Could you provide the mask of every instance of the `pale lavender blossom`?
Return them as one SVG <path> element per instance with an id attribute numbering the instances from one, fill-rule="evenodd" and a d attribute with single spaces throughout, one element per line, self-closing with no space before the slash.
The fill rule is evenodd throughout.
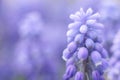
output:
<path id="1" fill-rule="evenodd" d="M 69 24 L 68 27 L 69 30 L 68 30 L 66 34 L 67 38 L 68 45 L 66 49 L 63 51 L 63 55 L 62 58 L 66 61 L 66 65 L 67 69 L 66 71 L 70 73 L 70 74 L 65 73 L 64 75 L 64 79 L 67 80 L 68 80 L 74 77 L 75 76 L 75 80 L 80 80 L 91 79 L 92 75 L 92 71 L 93 73 L 93 78 L 94 80 L 98 80 L 103 76 L 105 71 L 106 71 L 106 67 L 109 66 L 105 62 L 108 57 L 107 55 L 108 55 L 107 51 L 104 48 L 102 44 L 102 40 L 100 34 L 101 36 L 102 29 L 104 28 L 103 24 L 99 22 L 100 14 L 98 13 L 94 13 L 92 9 L 90 7 L 85 13 L 84 11 L 81 7 L 80 10 L 75 13 L 70 15 L 70 20 L 71 18 L 74 22 Z M 76 75 L 74 70 L 73 72 L 73 69 L 69 69 L 69 65 L 70 66 L 73 65 L 76 67 L 77 72 Z M 94 71 L 95 69 L 97 72 L 96 74 Z M 104 54 L 105 52 L 105 56 Z M 73 75 L 70 75 L 71 74 Z"/>
<path id="2" fill-rule="evenodd" d="M 94 70 L 92 73 L 92 80 L 100 80 L 100 75 L 98 71 Z"/>
<path id="3" fill-rule="evenodd" d="M 99 9 L 101 14 L 103 15 L 101 19 L 101 21 L 105 24 L 103 25 L 107 25 L 106 26 L 103 32 L 104 36 L 103 36 L 105 40 L 104 42 L 105 46 L 109 49 L 112 45 L 112 42 L 117 31 L 118 31 L 120 23 L 120 9 L 119 4 L 116 3 L 116 1 L 112 0 L 111 1 L 107 0 L 104 1 L 103 0 L 100 8 L 101 9 Z M 111 54 L 110 55 L 111 57 Z"/>
<path id="4" fill-rule="evenodd" d="M 24 76 L 26 79 L 27 80 L 37 80 L 37 79 L 39 75 L 41 80 L 43 76 L 41 75 L 43 75 L 47 76 L 42 79 L 44 79 L 51 78 L 49 79 L 53 79 L 56 77 L 52 75 L 55 74 L 54 70 L 52 69 L 54 69 L 47 57 L 44 51 L 45 46 L 42 45 L 44 45 L 43 42 L 42 38 L 43 34 L 43 29 L 44 23 L 42 22 L 40 14 L 37 12 L 30 12 L 32 13 L 28 13 L 23 19 L 19 25 L 19 32 L 18 30 L 20 38 L 18 42 L 15 47 L 14 60 L 15 71 L 18 72 L 15 74 L 21 75 L 19 74 L 24 74 Z M 48 76 L 51 75 L 52 77 Z M 47 68 L 48 67 L 50 68 Z"/>
<path id="5" fill-rule="evenodd" d="M 81 72 L 77 72 L 75 75 L 75 80 L 84 80 L 84 74 Z"/>
<path id="6" fill-rule="evenodd" d="M 119 80 L 120 78 L 120 29 L 115 36 L 115 37 L 113 41 L 113 45 L 111 49 L 112 53 L 113 53 L 109 62 L 110 66 L 108 70 L 108 75 L 107 76 L 109 80 Z"/>

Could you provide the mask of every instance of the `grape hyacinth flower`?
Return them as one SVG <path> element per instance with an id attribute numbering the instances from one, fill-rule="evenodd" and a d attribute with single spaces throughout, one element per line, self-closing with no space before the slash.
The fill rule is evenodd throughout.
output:
<path id="1" fill-rule="evenodd" d="M 25 77 L 29 75 L 31 75 L 31 74 L 33 71 L 33 69 L 35 73 L 36 69 L 35 71 L 34 68 L 35 66 L 37 70 L 38 68 L 37 69 L 38 65 L 35 64 L 37 63 L 42 64 L 43 60 L 42 62 L 42 59 L 38 61 L 37 61 L 39 57 L 41 54 L 41 50 L 39 45 L 38 44 L 40 43 L 41 33 L 43 25 L 43 24 L 39 15 L 37 12 L 30 12 L 32 13 L 28 13 L 23 19 L 20 23 L 19 25 L 18 32 L 20 37 L 18 42 L 16 46 L 15 47 L 15 51 L 14 55 L 15 59 L 14 58 L 14 63 L 16 67 L 15 70 L 18 73 L 16 74 L 21 74 L 23 75 L 24 73 Z"/>
<path id="2" fill-rule="evenodd" d="M 111 50 L 113 53 L 109 63 L 110 63 L 110 67 L 108 71 L 108 79 L 111 80 L 120 80 L 120 30 L 119 30 L 115 37 L 113 41 L 113 45 L 111 49 Z"/>
<path id="3" fill-rule="evenodd" d="M 103 25 L 107 25 L 106 26 L 103 32 L 104 33 L 104 37 L 105 41 L 104 43 L 107 48 L 109 49 L 111 45 L 112 47 L 112 42 L 114 38 L 114 36 L 119 28 L 120 22 L 120 13 L 119 6 L 114 0 L 108 1 L 110 0 L 104 0 L 104 2 L 103 0 L 100 8 L 100 11 L 102 15 L 101 21 L 105 24 Z"/>
<path id="4" fill-rule="evenodd" d="M 30 55 L 34 56 L 32 58 L 36 55 L 40 54 L 40 46 L 36 45 L 39 43 L 37 42 L 40 42 L 42 28 L 43 26 L 43 24 L 39 15 L 37 12 L 31 12 L 30 14 L 29 12 L 21 22 L 19 25 L 18 33 L 19 33 L 20 38 L 18 44 L 16 45 L 15 54 L 16 59 L 15 57 L 16 64 L 17 62 L 20 64 L 17 64 L 17 67 L 19 67 L 23 69 L 24 68 L 25 68 L 24 72 L 27 68 L 30 72 L 30 70 L 29 70 L 32 66 L 30 62 L 30 58 L 29 60 Z M 24 66 L 25 65 L 27 66 Z"/>
<path id="5" fill-rule="evenodd" d="M 20 39 L 15 47 L 15 51 L 14 56 L 15 57 L 14 61 L 14 65 L 16 66 L 15 70 L 17 71 L 17 74 L 22 74 L 26 79 L 24 80 L 38 80 L 38 76 L 39 78 L 39 79 L 43 80 L 47 80 L 47 78 L 50 78 L 51 80 L 55 78 L 53 75 L 54 73 L 55 75 L 54 70 L 51 65 L 50 63 L 51 63 L 46 56 L 46 55 L 43 50 L 45 49 L 46 50 L 44 45 L 43 42 L 43 22 L 41 21 L 41 17 L 38 12 L 30 12 L 32 13 L 28 13 L 22 21 L 19 26 L 19 30 L 17 31 L 19 31 Z M 41 76 L 44 75 L 46 76 Z"/>
<path id="6" fill-rule="evenodd" d="M 66 49 L 63 52 L 62 58 L 66 61 L 66 68 L 67 68 L 65 73 L 63 77 L 64 80 L 69 80 L 74 77 L 74 80 L 100 80 L 102 76 L 103 78 L 104 73 L 106 70 L 108 65 L 106 59 L 108 58 L 108 54 L 106 50 L 104 48 L 102 44 L 102 40 L 100 34 L 101 36 L 101 32 L 104 26 L 99 22 L 100 14 L 98 13 L 93 13 L 93 11 L 90 7 L 85 13 L 81 7 L 79 12 L 78 10 L 75 14 L 71 14 L 70 17 L 74 22 L 69 24 L 68 27 L 69 29 L 66 34 L 67 36 L 67 40 L 68 44 Z"/>

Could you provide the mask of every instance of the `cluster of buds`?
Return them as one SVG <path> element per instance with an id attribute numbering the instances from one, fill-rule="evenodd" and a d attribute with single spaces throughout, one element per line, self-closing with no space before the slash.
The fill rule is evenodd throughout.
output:
<path id="1" fill-rule="evenodd" d="M 108 65 L 107 61 L 105 60 L 108 58 L 108 54 L 106 50 L 103 46 L 102 43 L 101 32 L 104 26 L 99 22 L 100 14 L 98 13 L 94 13 L 92 9 L 90 7 L 85 13 L 81 7 L 80 10 L 75 13 L 70 15 L 70 20 L 71 18 L 74 22 L 69 24 L 68 27 L 69 30 L 68 30 L 66 34 L 67 36 L 67 40 L 68 44 L 66 49 L 63 51 L 63 55 L 62 57 L 66 62 L 66 69 L 65 73 L 63 77 L 64 80 L 71 80 L 69 79 L 74 78 L 74 80 L 103 80 L 103 78 L 104 72 L 105 72 Z"/>

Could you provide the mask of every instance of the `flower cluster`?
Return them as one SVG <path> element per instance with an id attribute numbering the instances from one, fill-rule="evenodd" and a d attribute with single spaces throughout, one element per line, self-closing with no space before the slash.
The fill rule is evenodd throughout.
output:
<path id="1" fill-rule="evenodd" d="M 108 71 L 108 79 L 111 80 L 120 80 L 120 30 L 119 30 L 115 37 L 113 41 L 113 45 L 111 49 L 111 50 L 113 53 L 112 57 L 111 58 L 109 63 L 110 65 L 110 67 Z"/>
<path id="2" fill-rule="evenodd" d="M 109 0 L 105 1 L 106 2 L 103 1 L 101 5 L 102 5 L 101 9 L 100 7 L 101 13 L 103 16 L 103 20 L 106 21 L 114 21 L 114 22 L 119 20 L 119 15 L 120 17 L 119 12 L 120 14 L 119 9 L 119 8 L 117 4 L 113 1 L 110 2 Z M 110 16 L 113 15 L 115 16 Z M 111 10 L 112 10 L 112 11 L 111 12 Z"/>
<path id="3" fill-rule="evenodd" d="M 40 36 L 43 29 L 43 21 L 41 19 L 41 15 L 37 12 L 31 12 L 27 14 L 23 19 L 19 25 L 19 31 L 18 29 L 20 37 L 23 38 L 28 37 L 26 38 L 31 37 L 35 37 L 37 36 L 35 35 Z"/>
<path id="4" fill-rule="evenodd" d="M 108 0 L 104 1 L 106 2 L 103 1 L 101 5 L 103 6 L 100 7 L 100 11 L 102 15 L 101 21 L 105 24 L 103 25 L 106 25 L 106 27 L 105 27 L 103 32 L 104 32 L 105 35 L 103 36 L 105 40 L 104 39 L 105 43 L 104 41 L 105 47 L 106 45 L 108 49 L 112 46 L 112 44 L 111 46 L 114 36 L 116 33 L 118 29 L 120 24 L 119 25 L 120 21 L 119 23 L 120 20 L 119 16 L 120 18 L 120 13 L 119 9 L 118 4 L 115 3 L 117 2 L 111 1 L 111 2 Z"/>
<path id="5" fill-rule="evenodd" d="M 54 76 L 54 70 L 51 65 L 50 62 L 46 56 L 46 53 L 45 55 L 44 50 L 45 46 L 43 46 L 43 21 L 42 23 L 41 18 L 39 14 L 40 13 L 34 12 L 30 12 L 32 13 L 28 13 L 25 17 L 20 24 L 19 28 L 18 32 L 19 30 L 20 39 L 17 44 L 15 48 L 15 51 L 14 55 L 15 59 L 14 60 L 14 64 L 15 64 L 17 73 L 24 74 L 25 78 L 28 78 L 25 80 L 33 80 L 34 77 L 34 80 L 37 80 L 38 74 L 44 75 L 45 73 L 46 77 L 41 77 L 40 75 L 41 79 L 40 77 L 41 80 L 46 80 L 47 77 L 48 79 L 50 72 L 51 74 L 50 79 L 53 79 L 54 78 L 53 74 Z M 40 72 L 45 69 L 47 71 L 47 75 L 46 72 L 42 73 L 40 73 Z M 49 65 L 49 69 L 46 69 L 46 67 L 48 67 Z"/>
<path id="6" fill-rule="evenodd" d="M 104 48 L 102 44 L 102 40 L 100 34 L 101 36 L 101 32 L 104 26 L 99 21 L 100 16 L 99 13 L 93 13 L 93 11 L 90 7 L 85 13 L 81 7 L 79 12 L 78 10 L 75 14 L 71 14 L 70 17 L 74 22 L 69 24 L 68 27 L 69 29 L 66 34 L 67 36 L 67 40 L 68 44 L 66 49 L 63 51 L 63 55 L 62 57 L 66 62 L 66 70 L 64 76 L 63 75 L 64 80 L 69 80 L 69 79 L 74 77 L 75 80 L 86 80 L 90 79 L 95 80 L 102 79 L 103 77 L 103 75 L 108 65 L 106 59 L 108 58 L 108 54 L 106 50 Z"/>
<path id="7" fill-rule="evenodd" d="M 19 68 L 24 69 L 24 71 L 28 70 L 29 72 L 32 67 L 32 64 L 30 62 L 31 58 L 30 60 L 30 55 L 31 55 L 33 59 L 34 57 L 34 56 L 39 54 L 40 56 L 40 46 L 38 46 L 38 42 L 41 42 L 39 41 L 41 36 L 41 35 L 40 31 L 41 33 L 42 22 L 39 20 L 42 18 L 40 18 L 38 13 L 36 12 L 32 12 L 28 14 L 27 14 L 24 19 L 23 19 L 19 25 L 19 29 L 18 29 L 20 37 L 20 39 L 16 46 L 15 53 L 15 58 L 16 56 L 15 60 L 15 64 L 18 63 L 20 64 L 17 64 L 17 67 Z M 36 59 L 38 59 L 37 56 Z M 25 66 L 26 65 L 28 66 Z"/>

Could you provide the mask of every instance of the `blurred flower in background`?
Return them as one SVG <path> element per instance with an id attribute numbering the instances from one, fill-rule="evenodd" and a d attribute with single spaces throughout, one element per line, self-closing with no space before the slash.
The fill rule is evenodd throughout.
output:
<path id="1" fill-rule="evenodd" d="M 104 32 L 101 34 L 103 34 L 104 42 L 105 47 L 109 53 L 110 57 L 112 56 L 113 52 L 109 51 L 112 44 L 114 36 L 120 27 L 119 28 L 120 22 L 119 24 L 120 18 L 120 1 L 118 0 L 0 0 L 0 80 L 61 80 L 65 70 L 65 64 L 63 60 L 62 59 L 62 52 L 65 47 L 66 47 L 67 43 L 67 39 L 65 33 L 66 35 L 67 28 L 66 26 L 72 21 L 68 19 L 70 14 L 75 12 L 76 11 L 81 7 L 82 8 L 86 11 L 89 7 L 93 9 L 93 11 L 98 12 L 100 12 L 102 18 L 101 21 L 105 26 Z M 76 79 L 82 75 L 81 73 L 77 73 L 76 75 Z M 93 71 L 93 75 L 97 75 L 97 71 Z"/>
<path id="2" fill-rule="evenodd" d="M 113 79 L 118 80 L 120 80 L 120 29 L 116 34 L 113 41 L 113 46 L 111 48 L 111 52 L 113 52 L 111 59 L 109 61 L 110 66 L 108 70 L 108 73 L 107 78 L 110 80 L 115 80 Z"/>
<path id="3" fill-rule="evenodd" d="M 44 24 L 44 22 L 42 22 L 42 17 L 41 19 L 40 13 L 36 12 L 31 12 L 27 14 L 26 14 L 25 18 L 20 22 L 19 26 L 19 30 L 18 30 L 20 37 L 19 41 L 18 42 L 17 46 L 15 46 L 15 54 L 13 62 L 14 62 L 14 66 L 16 66 L 17 75 L 17 73 L 21 74 L 25 74 L 21 76 L 25 77 L 25 79 L 30 80 L 28 79 L 39 80 L 49 80 L 47 79 L 53 80 L 58 79 L 58 75 L 60 74 L 56 72 L 60 72 L 58 67 L 60 66 L 60 62 L 58 60 L 56 63 L 57 58 L 56 56 L 60 54 L 56 54 L 54 50 L 57 46 L 55 46 L 53 42 L 51 43 L 50 39 L 47 40 L 45 36 L 47 36 L 49 38 L 50 34 L 54 35 L 54 34 L 60 37 L 61 36 L 57 35 L 55 31 L 52 33 L 47 30 L 47 32 L 46 33 L 46 28 Z M 55 43 L 58 44 L 59 44 L 59 42 Z M 53 36 L 53 38 L 51 37 L 53 39 L 55 38 Z M 60 49 L 59 47 L 58 51 Z M 51 40 L 53 41 L 55 40 Z M 57 41 L 59 41 L 58 39 Z M 52 49 L 53 47 L 54 49 Z M 57 48 L 56 49 L 57 51 Z"/>
<path id="4" fill-rule="evenodd" d="M 105 40 L 104 44 L 105 44 L 108 49 L 109 49 L 112 44 L 112 39 L 113 41 L 114 36 L 118 30 L 120 25 L 120 11 L 119 4 L 112 0 L 113 1 L 105 0 L 107 1 L 103 1 L 101 4 L 101 6 L 100 11 L 103 16 L 102 15 L 102 20 L 101 20 L 104 24 L 106 26 L 104 30 L 104 32 L 105 36 L 103 36 Z"/>
<path id="5" fill-rule="evenodd" d="M 18 72 L 28 75 L 33 74 L 31 73 L 35 74 L 34 71 L 35 73 L 37 69 L 38 73 L 39 73 L 39 69 L 36 68 L 38 67 L 37 64 L 41 65 L 39 67 L 43 65 L 42 62 L 43 64 L 43 57 L 42 53 L 43 54 L 41 50 L 41 44 L 42 46 L 41 42 L 42 32 L 43 24 L 39 15 L 37 12 L 32 12 L 28 14 L 25 17 L 25 19 L 23 19 L 19 26 L 19 32 L 18 30 L 20 37 L 20 38 L 18 42 L 17 46 L 14 47 L 17 49 L 15 49 L 14 60 L 13 60 Z M 38 59 L 41 58 L 40 60 Z M 36 70 L 34 70 L 35 68 Z M 41 57 L 42 55 L 42 58 Z"/>

